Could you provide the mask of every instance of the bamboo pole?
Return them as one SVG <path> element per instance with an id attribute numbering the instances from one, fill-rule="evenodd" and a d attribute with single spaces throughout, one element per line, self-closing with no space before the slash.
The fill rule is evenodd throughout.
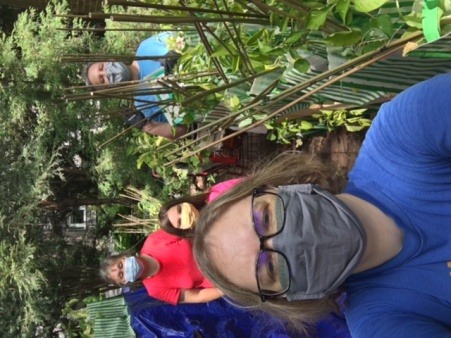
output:
<path id="1" fill-rule="evenodd" d="M 99 145 L 99 148 L 103 148 L 106 145 L 112 142 L 117 139 L 124 134 L 130 130 L 138 125 L 138 124 L 142 122 L 140 121 L 136 123 L 135 124 L 130 126 L 114 136 L 108 140 L 103 143 Z"/>
<path id="2" fill-rule="evenodd" d="M 226 124 L 228 119 L 233 119 L 235 122 L 235 118 L 239 116 L 238 115 L 242 114 L 244 110 L 242 109 L 237 112 L 233 113 L 231 111 L 229 116 L 225 116 L 215 121 L 213 121 L 184 135 L 181 136 L 172 142 L 178 141 L 184 138 L 190 137 L 199 132 L 210 128 L 220 124 L 221 123 Z M 280 80 L 277 79 L 267 87 L 248 104 L 254 107 L 258 105 L 261 98 L 272 91 Z M 170 144 L 164 144 L 157 149 L 161 150 Z"/>
<path id="3" fill-rule="evenodd" d="M 171 100 L 165 100 L 155 101 L 143 99 L 138 98 L 141 96 L 154 95 L 156 94 L 143 93 L 139 93 L 136 97 L 130 96 L 126 94 L 121 95 L 117 94 L 112 94 L 100 93 L 92 92 L 92 94 L 93 98 L 98 99 L 108 98 L 113 99 L 118 99 L 132 101 L 140 103 L 145 103 L 151 106 L 149 107 L 165 104 L 170 104 L 168 103 L 173 101 Z M 140 108 L 144 109 L 143 107 Z"/>
<path id="4" fill-rule="evenodd" d="M 197 22 L 193 25 L 195 25 L 195 29 L 197 30 L 199 37 L 212 61 L 215 67 L 219 74 L 219 75 L 225 83 L 228 83 L 228 80 L 223 70 L 221 65 L 217 59 L 217 58 L 211 56 L 213 53 L 213 49 L 210 44 L 200 23 Z M 190 11 L 188 12 L 189 16 L 195 18 L 195 14 Z M 208 27 L 205 24 L 204 27 Z"/>
<path id="5" fill-rule="evenodd" d="M 398 40 L 388 44 L 374 51 L 369 52 L 353 59 L 333 69 L 329 70 L 317 75 L 306 81 L 295 86 L 290 87 L 279 94 L 268 104 L 274 104 L 288 97 L 294 93 L 304 89 L 324 79 L 334 75 L 344 70 L 360 63 L 364 61 L 373 57 L 377 57 L 381 53 L 392 48 L 395 48 L 400 45 L 404 45 L 405 43 L 418 38 L 422 35 L 422 32 L 418 32 L 406 37 Z"/>
<path id="6" fill-rule="evenodd" d="M 237 136 L 249 130 L 262 124 L 271 118 L 276 116 L 290 107 L 302 101 L 323 89 L 364 68 L 395 53 L 399 51 L 404 47 L 404 43 L 418 38 L 423 34 L 419 32 L 408 37 L 398 40 L 375 52 L 371 52 L 348 62 L 343 65 L 332 70 L 319 75 L 313 78 L 321 79 L 326 77 L 325 73 L 328 73 L 328 76 L 336 74 L 341 71 L 350 67 L 353 66 L 350 70 L 346 71 L 298 98 L 291 102 L 285 106 L 278 109 L 264 118 L 250 125 L 205 146 L 197 150 L 165 164 L 165 166 L 169 166 L 194 155 L 219 143 Z M 298 86 L 300 88 L 309 86 L 318 81 L 309 80 Z M 244 111 L 250 109 L 251 107 L 247 106 L 239 111 Z M 375 57 L 368 61 L 364 61 L 371 57 Z"/>
<path id="7" fill-rule="evenodd" d="M 126 55 L 119 55 L 97 54 L 79 54 L 75 55 L 67 54 L 59 58 L 59 62 L 92 62 L 123 61 L 146 60 L 152 60 L 171 59 L 178 58 L 180 55 L 174 55 L 154 56 L 150 55 L 146 56 Z"/>
<path id="8" fill-rule="evenodd" d="M 196 144 L 200 144 L 202 140 L 203 140 L 209 137 L 214 133 L 224 130 L 228 127 L 234 122 L 238 123 L 249 117 L 245 116 L 239 119 L 234 119 L 238 116 L 234 115 L 224 117 L 225 121 L 221 124 L 220 122 L 215 121 L 212 123 L 214 127 L 208 134 L 205 134 L 200 137 L 196 137 L 196 139 L 177 148 L 164 155 L 169 156 L 186 149 L 187 149 Z M 204 129 L 206 129 L 202 127 L 193 131 L 195 133 L 199 133 L 199 131 Z M 157 148 L 160 150 L 161 147 Z M 173 144 L 174 142 L 170 143 Z"/>
<path id="9" fill-rule="evenodd" d="M 240 35 L 236 26 L 234 23 L 230 23 L 235 34 L 236 35 L 233 35 L 229 28 L 227 23 L 224 23 L 224 27 L 225 27 L 241 58 L 243 60 L 243 64 L 247 70 L 249 74 L 253 75 L 254 74 L 256 73 L 246 52 L 245 47 L 240 37 Z M 219 6 L 216 0 L 213 0 L 216 7 L 219 8 Z M 227 5 L 225 1 L 223 1 L 223 5 L 224 5 L 226 9 L 228 9 Z M 243 74 L 244 77 L 247 74 Z"/>
<path id="10" fill-rule="evenodd" d="M 185 87 L 180 86 L 177 82 L 170 79 L 158 79 L 158 83 L 162 84 L 162 85 L 167 87 L 171 89 L 172 92 L 177 92 L 186 96 L 190 96 L 191 95 L 187 88 Z"/>
<path id="11" fill-rule="evenodd" d="M 212 23 L 231 22 L 240 23 L 257 24 L 261 24 L 265 25 L 270 24 L 269 20 L 265 19 L 238 18 L 232 17 L 221 19 L 223 18 L 203 17 L 194 17 L 172 16 L 163 16 L 141 15 L 113 14 L 115 13 L 90 13 L 89 16 L 92 19 L 109 19 L 113 21 L 124 22 L 139 22 L 144 23 L 167 24 L 183 24 L 206 23 Z"/>
<path id="12" fill-rule="evenodd" d="M 225 121 L 231 117 L 236 116 L 237 116 L 243 112 L 240 111 L 238 112 L 233 113 L 229 116 L 225 116 L 215 121 L 213 121 L 203 126 L 183 135 L 180 137 L 173 140 L 169 143 L 162 145 L 157 149 L 161 150 L 173 143 L 177 142 L 185 138 L 187 138 L 194 135 L 199 132 L 204 130 L 215 126 L 218 122 L 222 122 Z"/>
<path id="13" fill-rule="evenodd" d="M 220 10 L 219 8 L 215 10 L 208 9 L 183 6 L 175 6 L 165 5 L 153 4 L 142 2 L 131 1 L 121 0 L 106 0 L 106 4 L 125 6 L 134 7 L 149 8 L 165 10 L 170 11 L 170 10 L 179 11 L 186 11 L 200 13 L 206 13 L 222 15 L 228 15 L 236 17 L 245 17 L 266 18 L 266 16 L 262 14 L 254 13 L 233 12 L 228 10 Z"/>
<path id="14" fill-rule="evenodd" d="M 124 134 L 130 130 L 135 127 L 143 121 L 138 121 L 138 122 L 130 126 L 124 130 L 114 136 L 100 145 L 99 144 L 99 148 L 101 148 L 108 144 L 117 139 Z M 159 104 L 160 107 L 164 108 L 168 105 L 163 105 Z M 146 109 L 143 107 L 138 107 L 141 108 Z M 144 119 L 147 120 L 148 120 L 148 118 Z"/>
<path id="15" fill-rule="evenodd" d="M 215 129 L 211 131 L 214 133 L 217 129 L 222 130 L 221 128 L 225 129 L 229 126 L 234 122 L 239 123 L 249 116 L 244 116 L 240 119 L 236 120 L 236 119 L 240 114 L 233 113 L 231 112 L 230 116 L 226 116 L 222 118 L 217 121 L 214 121 L 206 126 L 193 130 L 190 134 L 192 135 L 201 131 L 208 128 L 215 127 Z M 272 91 L 276 86 L 279 81 L 278 78 L 269 85 L 256 97 L 250 102 L 251 105 L 255 103 L 260 101 L 264 96 Z M 174 154 L 179 150 L 183 150 L 195 144 L 196 143 L 200 143 L 197 139 L 189 143 L 184 145 L 168 153 L 167 152 L 167 156 Z M 158 147 L 159 151 L 169 144 Z M 210 135 L 205 135 L 200 139 L 202 140 Z M 185 136 L 184 134 L 179 140 Z"/>
<path id="16" fill-rule="evenodd" d="M 196 30 L 192 28 L 176 28 L 172 29 L 168 28 L 167 29 L 155 28 L 146 28 L 142 27 L 128 28 L 90 28 L 82 27 L 78 28 L 60 27 L 62 28 L 57 28 L 57 30 L 64 31 L 78 31 L 97 32 L 120 31 L 137 31 L 160 32 L 165 32 L 169 31 L 182 32 L 195 32 Z"/>
<path id="17" fill-rule="evenodd" d="M 150 81 L 155 81 L 155 79 L 143 80 L 125 81 L 118 83 L 95 85 L 89 85 L 75 86 L 69 87 L 65 89 L 66 91 L 87 90 L 91 90 L 93 89 L 97 91 L 106 89 L 111 88 L 118 88 L 132 85 L 136 85 L 150 83 Z M 181 81 L 194 79 L 195 78 L 211 76 L 216 76 L 219 74 L 215 71 L 203 71 L 205 72 L 194 73 L 180 74 L 176 75 L 172 74 L 167 76 L 160 77 L 157 79 L 171 79 L 175 81 Z"/>
<path id="18" fill-rule="evenodd" d="M 249 76 L 246 78 L 223 85 L 213 89 L 207 90 L 198 94 L 195 95 L 185 100 L 181 103 L 182 107 L 192 102 L 196 101 L 205 96 L 219 92 L 239 85 L 243 83 L 252 81 L 257 78 L 265 75 L 280 69 L 280 67 L 276 67 L 276 68 L 269 70 L 267 70 L 257 74 Z"/>
<path id="19" fill-rule="evenodd" d="M 69 14 L 61 15 L 63 14 L 55 14 L 54 16 L 56 17 L 69 19 L 73 18 L 88 19 L 89 19 L 89 15 Z"/>

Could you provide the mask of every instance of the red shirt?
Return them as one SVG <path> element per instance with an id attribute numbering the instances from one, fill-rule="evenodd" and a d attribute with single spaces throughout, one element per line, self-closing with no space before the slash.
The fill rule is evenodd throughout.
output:
<path id="1" fill-rule="evenodd" d="M 173 304 L 177 304 L 182 289 L 207 288 L 212 288 L 213 286 L 202 274 L 195 262 L 192 251 L 192 245 L 190 241 L 165 232 L 161 229 L 148 236 L 141 250 L 141 254 L 146 254 L 156 259 L 160 263 L 160 268 L 157 274 L 153 277 L 147 278 L 142 281 L 149 295 L 160 300 Z"/>

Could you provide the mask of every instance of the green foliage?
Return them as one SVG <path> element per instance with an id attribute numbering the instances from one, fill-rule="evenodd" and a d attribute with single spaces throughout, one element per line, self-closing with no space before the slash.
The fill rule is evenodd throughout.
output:
<path id="1" fill-rule="evenodd" d="M 54 13 L 65 13 L 67 9 L 64 2 L 52 1 L 45 11 L 38 14 L 33 8 L 25 15 L 20 15 L 16 23 L 13 33 L 10 38 L 9 47 L 13 46 L 16 51 L 16 58 L 8 58 L 8 64 L 3 58 L 3 73 L 10 69 L 20 73 L 15 75 L 14 81 L 25 84 L 30 81 L 36 81 L 35 95 L 30 98 L 45 99 L 38 94 L 46 94 L 54 98 L 60 98 L 62 89 L 70 83 L 70 79 L 76 76 L 78 69 L 75 64 L 59 64 L 59 58 L 65 54 L 79 53 L 84 51 L 89 38 L 89 34 L 72 35 L 69 40 L 66 32 L 58 29 L 64 26 L 63 18 L 58 19 L 54 17 Z M 74 20 L 73 25 L 77 27 L 82 25 L 81 21 Z"/>
<path id="2" fill-rule="evenodd" d="M 300 147 L 303 143 L 303 139 L 309 136 L 322 132 L 330 132 L 335 130 L 340 127 L 345 127 L 348 132 L 358 132 L 370 126 L 371 120 L 366 109 L 347 110 L 341 109 L 339 110 L 322 110 L 318 113 L 312 115 L 310 118 L 301 120 L 286 120 L 279 123 L 272 121 L 265 124 L 269 132 L 268 138 L 273 141 L 283 144 L 291 144 L 293 139 L 296 141 L 295 146 Z"/>
<path id="3" fill-rule="evenodd" d="M 338 110 L 321 110 L 321 112 L 317 114 L 313 114 L 312 117 L 318 119 L 318 126 L 324 126 L 328 131 L 332 131 L 339 127 L 343 126 L 350 132 L 357 132 L 369 127 L 371 123 L 371 119 L 367 118 L 367 109 L 363 109 L 347 110 L 342 109 Z"/>
<path id="4" fill-rule="evenodd" d="M 76 299 L 72 299 L 67 302 L 62 310 L 62 314 L 67 321 L 65 328 L 67 332 L 70 337 L 80 336 L 82 338 L 86 338 L 93 337 L 94 333 L 94 324 L 92 320 L 89 320 L 86 304 L 94 302 L 100 301 L 101 297 L 97 296 L 86 297 L 83 301 Z"/>
<path id="5" fill-rule="evenodd" d="M 138 202 L 136 206 L 132 210 L 132 214 L 124 213 L 120 213 L 121 221 L 115 223 L 114 235 L 119 235 L 118 246 L 124 246 L 123 240 L 128 239 L 120 235 L 125 234 L 140 234 L 147 235 L 159 229 L 159 220 L 158 215 L 162 204 L 159 198 L 154 197 L 155 191 L 146 186 L 144 189 L 139 189 L 132 187 L 127 187 L 123 196 Z M 131 248 L 126 246 L 126 249 Z"/>
<path id="6" fill-rule="evenodd" d="M 236 81 L 269 69 L 282 69 L 288 72 L 294 69 L 300 72 L 306 72 L 310 69 L 309 61 L 305 59 L 305 55 L 317 55 L 318 51 L 332 52 L 341 57 L 343 61 L 377 49 L 392 40 L 398 31 L 414 25 L 415 14 L 409 17 L 383 14 L 378 10 L 387 5 L 393 7 L 395 1 L 381 0 L 362 1 L 358 0 L 304 1 L 295 3 L 266 0 L 263 6 L 253 4 L 266 15 L 267 24 L 256 25 L 245 23 L 231 23 L 226 20 L 208 25 L 210 32 L 206 31 L 206 46 L 195 33 L 179 32 L 169 39 L 168 43 L 171 49 L 179 51 L 181 55 L 175 71 L 176 75 L 185 76 L 192 73 L 198 75 L 182 80 L 186 90 L 175 93 L 174 99 L 182 108 L 183 123 L 188 124 L 211 111 L 217 104 L 222 103 L 232 111 L 236 111 L 245 107 L 254 98 L 248 94 L 253 81 L 225 89 L 226 81 L 216 73 L 218 62 L 228 81 Z M 129 154 L 139 155 L 138 168 L 145 164 L 153 169 L 157 168 L 165 184 L 174 188 L 166 188 L 162 195 L 173 194 L 185 185 L 172 181 L 175 176 L 177 181 L 186 179 L 186 172 L 177 168 L 165 168 L 164 164 L 173 159 L 155 154 L 158 148 L 144 140 L 139 140 L 137 147 L 131 146 Z M 203 2 L 192 0 L 185 3 L 187 7 L 212 9 L 245 13 L 249 10 L 238 2 L 217 3 Z M 133 13 L 171 17 L 191 17 L 189 12 L 178 10 L 140 10 L 131 7 L 126 9 L 115 7 L 110 11 Z M 116 33 L 108 32 L 106 36 L 108 50 L 130 50 L 124 43 L 124 38 L 129 32 Z M 239 126 L 244 127 L 257 120 L 253 111 L 243 113 Z M 187 28 L 174 22 L 174 25 L 165 24 L 157 27 L 170 29 Z M 220 18 L 221 17 L 196 11 L 196 17 Z M 201 159 L 194 157 L 189 160 L 195 167 Z M 175 1 L 167 1 L 163 4 L 174 6 L 180 5 Z M 110 28 L 117 23 L 107 21 Z M 127 23 L 130 27 L 138 25 L 134 23 Z M 196 100 L 188 99 L 196 94 Z M 137 41 L 132 36 L 129 41 Z M 203 74 L 207 72 L 216 74 Z"/>
<path id="7" fill-rule="evenodd" d="M 77 261 L 72 260 L 67 246 L 62 244 L 49 234 L 46 239 L 43 234 L 45 225 L 59 230 L 70 209 L 58 210 L 42 209 L 46 202 L 56 203 L 90 196 L 94 199 L 98 191 L 91 189 L 92 181 L 88 171 L 83 169 L 95 162 L 95 137 L 90 130 L 97 128 L 97 121 L 90 117 L 94 107 L 88 102 L 65 102 L 62 98 L 65 88 L 80 81 L 78 75 L 79 65 L 69 63 L 60 64 L 60 57 L 66 54 L 86 53 L 91 43 L 89 33 L 70 33 L 58 29 L 67 25 L 66 20 L 54 14 L 67 14 L 66 2 L 52 1 L 45 12 L 30 10 L 21 14 L 10 36 L 2 34 L 0 41 L 0 102 L 2 106 L 0 124 L 0 147 L 2 155 L 0 162 L 0 182 L 3 193 L 0 198 L 0 212 L 3 216 L 0 223 L 0 251 L 2 259 L 0 283 L 1 287 L 2 316 L 1 321 L 2 333 L 13 337 L 33 335 L 37 325 L 44 325 L 47 331 L 60 315 L 58 307 L 70 293 L 59 293 L 69 282 L 61 283 L 63 274 L 76 270 L 75 264 L 93 264 L 81 259 Z M 87 288 L 84 284 L 82 289 L 72 288 L 73 292 L 85 292 Z M 76 27 L 83 24 L 75 19 L 71 24 Z M 73 179 L 67 172 L 82 174 Z M 85 283 L 80 274 L 74 281 Z M 80 163 L 75 162 L 77 156 Z"/>
<path id="8" fill-rule="evenodd" d="M 144 232 L 138 234 L 136 233 L 131 233 L 115 232 L 114 235 L 115 243 L 114 247 L 116 252 L 121 252 L 126 251 L 137 252 L 137 244 L 139 244 L 145 237 Z"/>
<path id="9" fill-rule="evenodd" d="M 325 38 L 324 40 L 326 44 L 336 47 L 341 47 L 351 45 L 360 41 L 361 37 L 361 36 L 360 32 L 356 31 L 342 31 L 344 32 L 340 32 L 334 33 Z"/>
<path id="10" fill-rule="evenodd" d="M 119 28 L 126 29 L 137 29 L 132 31 L 107 31 L 104 36 L 103 40 L 96 43 L 100 51 L 106 54 L 117 54 L 134 55 L 134 54 L 139 43 L 155 33 L 138 29 L 143 27 L 143 23 L 125 22 L 119 22 L 110 20 L 106 20 L 105 23 L 107 29 L 115 29 Z M 122 14 L 149 15 L 154 11 L 152 9 L 148 9 L 136 7 L 130 7 L 126 8 L 119 6 L 104 6 L 104 13 Z M 147 24 L 145 28 L 162 28 L 151 24 Z"/>
<path id="11" fill-rule="evenodd" d="M 328 16 L 332 10 L 334 6 L 332 5 L 328 5 L 323 7 L 317 8 L 315 8 L 309 11 L 309 13 L 307 17 L 306 26 L 307 29 L 315 30 L 319 30 L 325 23 Z"/>
<path id="12" fill-rule="evenodd" d="M 356 11 L 363 12 L 367 13 L 376 10 L 389 1 L 390 0 L 354 0 L 355 7 Z"/>
<path id="13" fill-rule="evenodd" d="M 109 147 L 100 149 L 98 155 L 98 160 L 95 169 L 99 190 L 104 196 L 115 197 L 122 193 L 127 186 L 143 187 L 147 185 L 152 190 L 158 192 L 161 188 L 161 184 L 154 180 L 149 169 L 144 168 L 140 170 L 133 170 L 136 166 L 138 156 L 131 153 L 125 156 L 127 149 L 134 141 L 128 137 L 124 137 L 120 142 L 115 142 Z"/>
<path id="14" fill-rule="evenodd" d="M 142 212 L 145 217 L 152 219 L 156 221 L 155 223 L 157 223 L 159 211 L 162 205 L 161 201 L 153 196 L 152 197 L 153 192 L 148 188 L 139 191 L 140 196 L 140 200 L 138 204 L 138 209 Z"/>
<path id="15" fill-rule="evenodd" d="M 155 219 L 161 201 L 188 192 L 191 175 L 200 171 L 208 164 L 209 152 L 204 152 L 175 166 L 166 164 L 192 152 L 190 148 L 177 152 L 175 145 L 167 145 L 163 153 L 160 139 L 138 132 L 121 137 L 100 149 L 99 146 L 122 130 L 121 120 L 107 114 L 117 103 L 104 100 L 98 106 L 88 101 L 63 101 L 64 88 L 81 83 L 79 76 L 80 64 L 59 62 L 62 55 L 95 53 L 134 54 L 138 43 L 153 33 L 143 31 L 121 32 L 107 32 L 104 38 L 94 37 L 87 32 L 58 30 L 65 26 L 80 27 L 85 24 L 78 20 L 67 20 L 54 14 L 68 14 L 66 2 L 53 0 L 45 12 L 28 11 L 20 16 L 11 35 L 2 34 L 0 38 L 0 103 L 2 107 L 0 125 L 0 180 L 3 193 L 0 197 L 0 242 L 1 327 L 10 336 L 31 335 L 35 325 L 54 322 L 60 314 L 58 307 L 66 298 L 79 299 L 64 287 L 73 287 L 73 292 L 81 294 L 88 289 L 91 273 L 85 269 L 93 260 L 70 248 L 60 239 L 43 240 L 42 224 L 60 224 L 68 211 L 43 210 L 39 208 L 40 201 L 58 202 L 86 198 L 118 197 L 129 185 L 141 193 L 141 201 L 133 212 L 136 217 Z M 421 29 L 421 7 L 417 1 L 413 12 L 406 16 L 390 17 L 377 11 L 383 6 L 395 2 L 386 0 L 343 0 L 283 2 L 275 0 L 263 0 L 266 25 L 220 22 L 208 25 L 214 34 L 206 33 L 211 55 L 195 32 L 178 33 L 168 42 L 171 49 L 182 52 L 175 74 L 182 76 L 195 75 L 185 80 L 186 92 L 175 94 L 176 103 L 183 104 L 184 122 L 188 124 L 200 115 L 206 115 L 219 103 L 224 103 L 232 112 L 242 109 L 255 97 L 250 94 L 252 80 L 235 87 L 224 89 L 227 80 L 204 72 L 217 72 L 214 60 L 219 63 L 228 81 L 235 81 L 273 69 L 281 79 L 284 71 L 306 72 L 310 66 L 306 56 L 328 48 L 348 59 L 379 48 L 394 38 L 399 29 L 409 28 L 409 32 Z M 330 111 L 325 110 L 309 119 L 267 123 L 270 139 L 286 144 L 295 139 L 298 147 L 306 136 L 344 126 L 350 131 L 358 131 L 369 126 L 370 121 L 364 110 Z M 77 308 L 74 300 L 69 302 L 63 314 L 72 323 L 66 327 L 76 333 L 90 334 L 92 328 L 85 321 L 85 313 Z M 115 205 L 99 208 L 99 234 L 108 232 L 118 213 L 127 214 L 128 208 Z M 148 9 L 113 7 L 104 11 L 116 13 L 154 14 L 168 17 L 181 16 L 192 17 L 185 11 L 148 10 Z M 107 28 L 134 27 L 175 29 L 175 25 L 161 25 L 107 21 Z M 216 9 L 243 13 L 250 11 L 238 1 L 215 2 Z M 240 116 L 242 128 L 264 118 L 266 113 L 246 111 Z M 449 2 L 442 1 L 440 15 L 443 33 L 450 30 Z M 183 3 L 188 7 L 214 9 L 213 3 L 199 0 L 189 0 Z M 135 235 L 118 236 L 119 247 L 130 248 L 137 239 Z M 85 178 L 72 181 L 67 172 L 76 170 Z M 178 0 L 165 0 L 152 3 L 179 6 Z M 79 288 L 68 284 L 68 278 L 77 281 L 83 279 Z M 187 98 L 199 92 L 205 94 L 186 104 Z M 197 13 L 197 17 L 213 17 L 213 14 Z M 249 5 L 258 8 L 259 1 Z"/>
<path id="16" fill-rule="evenodd" d="M 1 292 L 0 301 L 2 312 L 0 323 L 3 332 L 11 336 L 22 334 L 31 335 L 34 323 L 38 323 L 44 319 L 44 314 L 37 295 L 39 294 L 42 288 L 46 286 L 46 280 L 43 274 L 38 268 L 36 261 L 36 256 L 37 244 L 29 242 L 26 238 L 26 232 L 23 230 L 14 229 L 13 224 L 8 223 L 5 216 L 0 215 L 0 232 L 1 236 L 0 245 L 0 257 L 2 257 L 0 265 L 0 288 Z"/>
<path id="17" fill-rule="evenodd" d="M 89 128 L 78 114 L 89 109 L 74 103 L 68 104 L 61 100 L 63 89 L 71 83 L 78 73 L 78 67 L 73 64 L 60 64 L 59 59 L 63 54 L 84 52 L 86 43 L 89 37 L 86 33 L 67 37 L 67 33 L 58 29 L 65 25 L 63 18 L 54 18 L 54 13 L 65 13 L 66 7 L 64 3 L 53 1 L 45 12 L 37 13 L 33 9 L 19 16 L 12 35 L 8 37 L 4 36 L 0 43 L 2 52 L 1 67 L 1 73 L 2 83 L 0 95 L 5 109 L 2 110 L 2 135 L 11 135 L 9 141 L 15 147 L 21 149 L 32 137 L 37 145 L 33 151 L 43 156 L 47 156 L 48 149 L 58 149 L 64 145 L 65 151 L 61 151 L 60 155 L 65 157 L 65 161 L 71 162 L 74 155 L 81 151 L 85 152 L 90 149 L 81 143 L 77 133 L 80 129 L 83 136 L 89 134 Z M 41 158 L 43 164 L 49 161 L 45 158 Z M 74 26 L 81 25 L 76 20 Z"/>
<path id="18" fill-rule="evenodd" d="M 341 19 L 344 24 L 348 23 L 347 22 L 348 15 L 350 8 L 351 4 L 351 0 L 338 0 L 336 3 L 336 11 L 338 15 Z"/>
<path id="19" fill-rule="evenodd" d="M 159 198 L 166 199 L 180 194 L 185 195 L 189 190 L 190 182 L 189 175 L 197 173 L 202 171 L 202 166 L 209 162 L 208 157 L 209 153 L 205 151 L 202 155 L 192 157 L 182 163 L 175 166 L 169 166 L 165 164 L 169 161 L 174 160 L 186 154 L 189 150 L 178 152 L 168 156 L 166 152 L 162 154 L 158 148 L 163 140 L 162 138 L 156 138 L 147 134 L 135 131 L 135 136 L 128 149 L 128 154 L 140 154 L 137 163 L 138 169 L 145 167 L 152 169 L 153 173 L 163 185 Z M 176 145 L 170 145 L 166 150 L 168 151 L 176 149 Z"/>
<path id="20" fill-rule="evenodd" d="M 386 4 L 388 0 L 358 1 L 343 0 L 321 1 L 302 1 L 294 4 L 269 0 L 264 2 L 270 24 L 262 25 L 251 25 L 244 23 L 233 24 L 222 22 L 209 26 L 213 34 L 206 33 L 208 49 L 195 34 L 186 34 L 179 32 L 177 36 L 170 41 L 170 47 L 183 53 L 176 68 L 176 74 L 182 75 L 216 71 L 217 62 L 229 81 L 235 81 L 266 70 L 279 68 L 289 72 L 294 69 L 300 72 L 307 72 L 310 66 L 304 55 L 317 55 L 319 50 L 338 54 L 344 61 L 379 48 L 393 39 L 399 28 L 403 29 L 408 26 L 400 13 L 398 17 L 379 13 L 379 9 Z M 220 102 L 234 112 L 245 107 L 253 99 L 248 94 L 252 82 L 241 84 L 231 88 L 223 89 L 224 81 L 221 76 L 216 75 L 198 76 L 182 81 L 185 85 L 194 89 L 175 94 L 175 101 L 181 105 L 186 118 L 184 122 L 188 123 L 197 117 L 207 114 Z M 248 10 L 236 2 L 230 1 L 227 8 L 224 4 L 216 4 L 220 10 L 232 10 L 244 13 Z M 244 120 L 238 126 L 243 127 L 257 120 L 251 111 L 243 115 Z M 189 1 L 186 5 L 191 7 L 212 8 L 212 4 Z M 166 16 L 187 16 L 187 12 L 167 11 Z M 203 91 L 205 96 L 197 96 L 195 101 L 185 102 L 188 97 Z M 181 49 L 177 47 L 176 39 L 184 39 Z M 162 15 L 162 11 L 155 11 L 151 13 Z M 319 41 L 318 36 L 323 36 Z"/>

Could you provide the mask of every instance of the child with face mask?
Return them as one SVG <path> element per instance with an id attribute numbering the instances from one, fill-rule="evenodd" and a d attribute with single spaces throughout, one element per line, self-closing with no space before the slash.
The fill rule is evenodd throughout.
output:
<path id="1" fill-rule="evenodd" d="M 337 308 L 336 298 L 346 292 L 344 312 L 352 337 L 360 338 L 384 338 L 451 337 L 451 132 L 451 74 L 442 74 L 409 88 L 381 107 L 367 134 L 345 189 L 339 186 L 334 169 L 306 155 L 290 154 L 277 158 L 204 208 L 197 223 L 194 245 L 196 260 L 204 273 L 226 296 L 243 306 L 266 311 L 301 329 Z"/>

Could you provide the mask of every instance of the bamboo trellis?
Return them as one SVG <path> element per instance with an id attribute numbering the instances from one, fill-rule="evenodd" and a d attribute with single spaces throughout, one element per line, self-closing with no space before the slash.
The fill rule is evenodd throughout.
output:
<path id="1" fill-rule="evenodd" d="M 122 218 L 125 222 L 116 223 L 112 225 L 115 227 L 116 232 L 123 233 L 136 233 L 147 234 L 155 230 L 159 227 L 159 221 L 157 215 L 150 214 L 148 218 L 140 218 L 133 215 L 128 215 L 118 214 L 118 216 Z M 138 189 L 131 187 L 127 187 L 125 190 L 125 194 L 120 194 L 121 197 L 127 198 L 138 203 L 150 198 L 144 195 L 143 192 Z M 159 206 L 159 202 L 155 199 L 156 200 L 151 200 Z"/>
<path id="2" fill-rule="evenodd" d="M 179 93 L 184 99 L 177 103 L 171 100 L 152 102 L 146 101 L 144 108 L 157 105 L 164 107 L 175 103 L 185 108 L 194 102 L 201 102 L 207 96 L 246 84 L 250 85 L 257 79 L 268 75 L 275 70 L 257 73 L 253 68 L 247 54 L 245 44 L 240 40 L 238 32 L 240 24 L 269 25 L 269 13 L 279 13 L 292 20 L 299 21 L 289 13 L 282 13 L 276 8 L 255 0 L 251 2 L 253 6 L 239 1 L 247 10 L 246 14 L 229 11 L 224 2 L 226 10 L 221 9 L 217 1 L 213 0 L 214 9 L 202 9 L 183 6 L 170 6 L 133 1 L 109 0 L 108 4 L 163 10 L 168 13 L 172 11 L 185 12 L 187 16 L 136 15 L 108 13 L 90 13 L 89 18 L 107 19 L 123 22 L 132 22 L 144 24 L 171 24 L 174 31 L 196 31 L 213 65 L 213 69 L 197 74 L 163 76 L 157 79 L 142 81 L 131 81 L 111 86 L 96 86 L 96 90 L 91 86 L 82 86 L 69 88 L 65 100 L 102 99 L 113 98 L 136 101 L 135 96 L 151 94 Z M 280 78 L 275 78 L 262 88 L 260 92 L 242 108 L 234 112 L 229 111 L 222 104 L 214 110 L 221 113 L 221 117 L 203 124 L 175 140 L 159 147 L 158 151 L 170 156 L 180 152 L 185 154 L 172 161 L 167 161 L 166 166 L 170 166 L 185 159 L 263 124 L 270 119 L 275 118 L 279 120 L 303 117 L 312 113 L 312 109 L 292 111 L 288 114 L 284 114 L 302 102 L 307 102 L 312 96 L 377 63 L 400 52 L 408 42 L 416 42 L 423 36 L 421 32 L 391 42 L 375 51 L 364 54 L 333 69 L 312 75 L 300 83 L 280 91 L 274 91 L 280 85 Z M 220 63 L 214 55 L 214 50 L 209 39 L 213 39 L 223 47 L 228 48 L 212 30 L 210 25 L 218 23 L 222 24 L 243 63 L 239 80 L 229 79 Z M 128 55 L 67 55 L 60 61 L 69 62 L 108 61 L 115 60 L 132 61 L 140 59 L 162 59 L 161 55 L 140 57 Z M 201 132 L 207 130 L 214 132 L 224 130 L 233 125 L 237 125 L 249 117 L 263 112 L 266 116 L 228 135 L 211 142 L 206 141 L 208 134 L 192 139 Z M 223 84 L 211 90 L 205 90 L 197 86 L 186 86 L 181 84 L 191 76 L 207 76 L 219 78 Z M 327 18 L 323 32 L 331 32 L 343 30 L 343 26 Z M 302 4 L 292 0 L 280 0 L 286 5 L 290 6 L 300 12 L 306 11 Z M 386 101 L 386 96 L 381 96 L 373 100 L 368 100 L 367 105 Z M 143 30 L 159 30 L 143 26 Z M 356 107 L 356 104 L 345 104 L 346 107 Z M 131 110 L 127 108 L 122 110 L 123 115 Z M 133 30 L 124 26 L 123 31 Z"/>

